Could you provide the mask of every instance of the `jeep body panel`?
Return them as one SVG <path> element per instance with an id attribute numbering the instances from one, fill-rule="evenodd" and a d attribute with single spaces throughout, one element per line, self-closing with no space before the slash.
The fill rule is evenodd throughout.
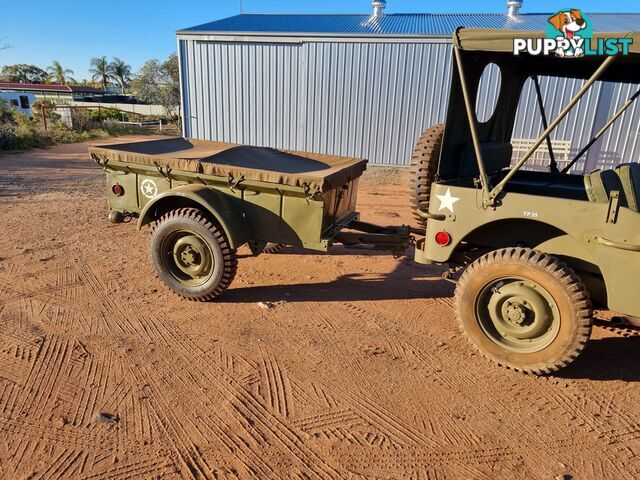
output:
<path id="1" fill-rule="evenodd" d="M 431 219 L 427 223 L 425 240 L 416 251 L 415 258 L 418 263 L 445 263 L 450 261 L 456 252 L 471 248 L 492 250 L 515 245 L 524 246 L 557 255 L 579 272 L 601 275 L 606 286 L 606 306 L 613 310 L 640 317 L 640 303 L 637 297 L 637 276 L 640 271 L 640 252 L 632 250 L 640 244 L 640 214 L 625 207 L 619 207 L 615 218 L 611 218 L 609 204 L 511 192 L 503 192 L 496 207 L 482 208 L 479 189 L 469 187 L 462 187 L 439 181 L 433 185 L 430 213 L 445 216 L 442 220 Z M 435 240 L 436 234 L 442 231 L 449 233 L 452 242 L 445 246 L 438 245 Z M 453 212 L 449 210 L 447 206 L 453 206 Z"/>

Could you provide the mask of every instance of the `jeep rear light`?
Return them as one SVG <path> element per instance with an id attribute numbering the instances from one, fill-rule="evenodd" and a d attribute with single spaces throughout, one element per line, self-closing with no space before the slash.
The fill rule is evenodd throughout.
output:
<path id="1" fill-rule="evenodd" d="M 112 186 L 112 190 L 113 194 L 119 197 L 124 195 L 125 191 L 124 192 L 124 187 L 119 184 L 116 184 Z"/>
<path id="2" fill-rule="evenodd" d="M 444 247 L 444 246 L 448 246 L 451 242 L 451 236 L 448 232 L 444 231 L 439 231 L 435 236 L 435 240 L 437 244 Z"/>

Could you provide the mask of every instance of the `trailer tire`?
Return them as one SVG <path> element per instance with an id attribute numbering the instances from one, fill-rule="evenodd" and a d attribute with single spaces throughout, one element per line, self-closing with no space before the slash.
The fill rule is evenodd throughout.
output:
<path id="1" fill-rule="evenodd" d="M 235 250 L 230 247 L 229 241 L 223 229 L 212 219 L 207 217 L 201 210 L 194 208 L 180 208 L 168 212 L 153 224 L 150 243 L 153 266 L 158 276 L 169 288 L 182 297 L 196 301 L 210 301 L 220 295 L 231 283 L 235 276 L 237 268 L 237 258 Z"/>
<path id="2" fill-rule="evenodd" d="M 555 257 L 539 251 L 526 248 L 504 248 L 484 255 L 471 264 L 462 275 L 456 288 L 455 299 L 456 316 L 462 330 L 479 352 L 499 365 L 519 371 L 538 375 L 551 373 L 565 367 L 576 359 L 585 347 L 592 328 L 592 316 L 589 295 L 581 280 L 572 269 Z"/>
<path id="3" fill-rule="evenodd" d="M 419 139 L 415 147 L 410 168 L 410 204 L 414 218 L 416 219 L 419 225 L 426 226 L 426 220 L 417 215 L 416 210 L 428 211 L 431 192 L 431 187 L 436 178 L 438 167 L 444 132 L 444 124 L 436 124 L 425 130 Z"/>

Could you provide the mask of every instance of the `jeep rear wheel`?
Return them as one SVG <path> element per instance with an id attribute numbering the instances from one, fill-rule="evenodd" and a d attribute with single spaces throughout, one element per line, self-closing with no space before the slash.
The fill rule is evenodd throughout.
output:
<path id="1" fill-rule="evenodd" d="M 473 345 L 483 354 L 498 364 L 527 373 L 540 374 L 554 372 L 572 362 L 583 350 L 590 334 L 592 322 L 589 296 L 579 277 L 567 266 L 554 257 L 538 251 L 524 248 L 508 248 L 488 253 L 471 264 L 460 278 L 455 294 L 456 315 L 463 330 Z"/>
<path id="2" fill-rule="evenodd" d="M 440 124 L 436 124 L 428 128 L 420 137 L 415 147 L 410 168 L 410 203 L 414 217 L 418 222 L 422 226 L 426 225 L 426 220 L 415 214 L 416 210 L 428 211 L 431 192 L 431 187 L 436 178 L 444 131 L 444 125 Z"/>
<path id="3" fill-rule="evenodd" d="M 151 251 L 153 266 L 159 278 L 178 295 L 197 301 L 206 301 L 214 299 L 228 287 L 234 278 L 237 267 L 237 258 L 234 250 L 230 248 L 228 239 L 220 226 L 204 216 L 200 210 L 192 208 L 184 208 L 171 211 L 164 215 L 155 223 L 151 236 Z"/>

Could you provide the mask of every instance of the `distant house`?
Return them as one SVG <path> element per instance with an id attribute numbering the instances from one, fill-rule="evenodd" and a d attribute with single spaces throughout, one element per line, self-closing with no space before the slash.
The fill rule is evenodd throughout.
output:
<path id="1" fill-rule="evenodd" d="M 27 117 L 32 118 L 32 106 L 36 99 L 34 95 L 30 93 L 22 92 L 4 91 L 0 91 L 0 101 L 4 102 L 8 107 L 25 114 Z"/>
<path id="2" fill-rule="evenodd" d="M 15 82 L 0 82 L 0 90 L 9 90 L 15 92 L 21 92 L 33 94 L 38 99 L 47 99 L 59 102 L 78 101 L 102 97 L 107 94 L 103 89 L 85 86 L 71 85 L 45 84 L 19 83 Z"/>

